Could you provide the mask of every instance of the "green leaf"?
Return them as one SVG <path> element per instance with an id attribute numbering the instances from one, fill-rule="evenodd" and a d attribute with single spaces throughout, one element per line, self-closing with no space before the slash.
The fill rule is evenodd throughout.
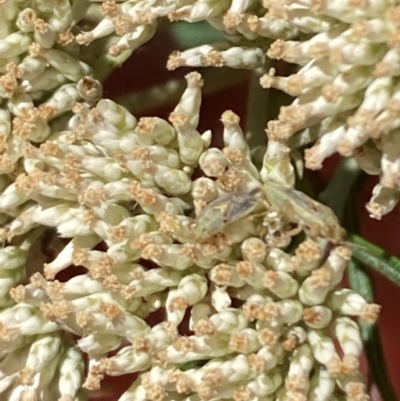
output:
<path id="1" fill-rule="evenodd" d="M 394 256 L 388 254 L 381 248 L 373 244 L 356 234 L 349 235 L 349 239 L 354 245 L 352 252 L 353 258 L 364 264 L 373 268 L 381 273 L 396 284 L 400 286 L 400 259 Z"/>
<path id="2" fill-rule="evenodd" d="M 213 28 L 208 22 L 204 21 L 199 22 L 195 23 L 191 23 L 183 21 L 179 21 L 171 25 L 170 29 L 174 39 L 178 46 L 182 50 L 202 45 L 216 42 L 220 41 L 225 40 L 225 36 L 219 31 Z"/>
<path id="3" fill-rule="evenodd" d="M 178 369 L 182 371 L 186 371 L 186 370 L 198 368 L 203 366 L 209 361 L 207 360 L 199 360 L 195 361 L 192 361 L 184 363 L 178 365 Z"/>
<path id="4" fill-rule="evenodd" d="M 376 324 L 370 324 L 360 321 L 359 324 L 361 329 L 361 333 L 365 346 L 366 353 L 372 378 L 378 389 L 384 401 L 396 401 L 397 397 L 390 380 L 384 357 L 378 328 Z M 350 261 L 348 270 L 351 287 L 366 299 L 370 303 L 374 302 L 371 281 L 366 271 L 362 269 L 360 264 L 353 260 Z"/>

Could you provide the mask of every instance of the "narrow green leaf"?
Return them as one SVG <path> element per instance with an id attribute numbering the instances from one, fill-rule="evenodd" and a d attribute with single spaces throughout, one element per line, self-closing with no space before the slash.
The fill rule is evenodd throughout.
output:
<path id="1" fill-rule="evenodd" d="M 179 370 L 184 371 L 201 367 L 205 365 L 208 361 L 209 360 L 195 360 L 197 361 L 192 361 L 184 363 L 178 365 Z"/>
<path id="2" fill-rule="evenodd" d="M 384 401 L 397 401 L 397 397 L 390 380 L 384 357 L 378 328 L 376 324 L 367 324 L 360 321 L 359 324 L 361 329 L 361 333 L 365 346 L 366 353 L 373 381 L 376 385 Z M 369 302 L 373 303 L 373 294 L 371 282 L 366 271 L 362 269 L 359 263 L 354 260 L 350 261 L 348 270 L 351 287 L 361 295 Z"/>
<path id="3" fill-rule="evenodd" d="M 384 275 L 389 279 L 400 286 L 400 259 L 394 256 L 388 254 L 381 248 L 371 243 L 360 236 L 355 234 L 351 234 L 348 239 L 355 245 L 352 250 L 353 258 L 366 265 L 375 269 Z"/>

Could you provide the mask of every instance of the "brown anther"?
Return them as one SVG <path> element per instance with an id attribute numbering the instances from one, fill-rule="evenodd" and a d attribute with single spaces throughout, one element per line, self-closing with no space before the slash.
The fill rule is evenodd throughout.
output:
<path id="1" fill-rule="evenodd" d="M 282 342 L 282 345 L 284 349 L 288 352 L 291 352 L 298 346 L 299 342 L 299 338 L 294 334 L 292 334 L 288 336 L 287 339 Z"/>
<path id="2" fill-rule="evenodd" d="M 236 264 L 237 273 L 242 277 L 248 277 L 254 274 L 254 267 L 252 263 L 253 262 L 247 261 L 241 261 Z"/>
<path id="3" fill-rule="evenodd" d="M 264 372 L 265 368 L 265 360 L 260 356 L 256 354 L 249 354 L 247 357 L 247 361 L 250 367 L 256 374 L 260 374 Z"/>
<path id="4" fill-rule="evenodd" d="M 26 290 L 25 286 L 21 285 L 18 286 L 10 289 L 9 293 L 12 299 L 17 303 L 23 302 L 25 300 L 26 296 Z"/>
<path id="5" fill-rule="evenodd" d="M 89 251 L 88 250 L 84 248 L 80 248 L 76 247 L 73 251 L 72 255 L 72 259 L 74 264 L 79 266 L 80 265 L 84 265 L 87 263 L 89 255 Z"/>
<path id="6" fill-rule="evenodd" d="M 200 59 L 202 66 L 207 67 L 222 67 L 226 65 L 225 61 L 223 57 L 222 53 L 216 50 L 210 50 L 207 55 L 201 56 Z"/>
<path id="7" fill-rule="evenodd" d="M 247 335 L 243 333 L 232 333 L 230 337 L 229 344 L 229 348 L 234 351 L 238 353 L 246 353 L 247 350 L 249 346 L 249 343 Z"/>
<path id="8" fill-rule="evenodd" d="M 327 268 L 326 267 L 322 267 L 318 269 L 311 272 L 310 281 L 310 282 L 313 287 L 320 288 L 328 287 L 331 283 L 332 275 L 331 271 Z"/>
<path id="9" fill-rule="evenodd" d="M 214 267 L 213 272 L 212 281 L 216 284 L 220 286 L 229 285 L 232 275 L 232 266 L 222 263 Z"/>
<path id="10" fill-rule="evenodd" d="M 231 167 L 221 175 L 218 177 L 217 181 L 223 190 L 227 192 L 232 192 L 238 189 L 238 188 L 243 181 L 245 177 L 241 171 L 233 167 Z"/>
<path id="11" fill-rule="evenodd" d="M 204 336 L 202 335 L 210 336 L 215 334 L 216 333 L 216 329 L 213 323 L 208 319 L 200 319 L 197 323 L 194 330 L 196 336 Z"/>
<path id="12" fill-rule="evenodd" d="M 119 306 L 115 303 L 110 303 L 102 302 L 100 306 L 100 312 L 104 315 L 111 320 L 115 318 L 121 314 L 122 312 Z"/>
<path id="13" fill-rule="evenodd" d="M 368 304 L 364 306 L 362 311 L 360 317 L 365 323 L 372 324 L 376 322 L 378 318 L 381 308 L 381 306 L 377 304 Z"/>
<path id="14" fill-rule="evenodd" d="M 102 282 L 105 289 L 110 291 L 114 293 L 118 293 L 121 289 L 121 284 L 118 280 L 117 276 L 113 274 L 110 275 L 103 279 L 103 282 Z"/>
<path id="15" fill-rule="evenodd" d="M 186 298 L 182 297 L 176 297 L 172 299 L 171 299 L 168 305 L 168 310 L 172 312 L 177 310 L 180 311 L 185 311 L 190 305 Z"/>
<path id="16" fill-rule="evenodd" d="M 262 345 L 267 346 L 273 346 L 277 343 L 278 339 L 278 335 L 274 332 L 271 330 L 267 328 L 264 328 L 259 334 L 259 339 Z"/>
<path id="17" fill-rule="evenodd" d="M 244 157 L 244 155 L 241 150 L 232 148 L 225 147 L 224 149 L 223 147 L 223 153 L 225 157 L 232 165 L 236 165 L 237 166 L 243 163 Z"/>
<path id="18" fill-rule="evenodd" d="M 172 345 L 175 350 L 180 351 L 187 352 L 194 351 L 195 349 L 195 344 L 193 340 L 189 337 L 183 336 L 181 336 L 174 341 Z"/>

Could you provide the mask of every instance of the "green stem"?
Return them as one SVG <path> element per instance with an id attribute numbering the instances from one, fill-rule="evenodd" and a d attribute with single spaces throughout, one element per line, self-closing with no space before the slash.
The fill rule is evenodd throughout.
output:
<path id="1" fill-rule="evenodd" d="M 356 234 L 349 234 L 349 240 L 357 246 L 353 247 L 353 258 L 366 265 L 375 269 L 384 275 L 393 282 L 400 286 L 400 259 L 394 256 L 388 254 L 381 248 L 373 244 Z"/>
<path id="2" fill-rule="evenodd" d="M 376 385 L 384 401 L 396 401 L 397 398 L 389 377 L 385 362 L 378 328 L 376 324 L 367 324 L 360 321 L 361 335 L 365 344 L 365 348 L 373 381 Z M 348 271 L 350 283 L 352 288 L 361 295 L 369 302 L 373 302 L 373 294 L 371 281 L 365 270 L 363 270 L 358 262 L 352 260 L 349 263 Z"/>
<path id="3" fill-rule="evenodd" d="M 355 183 L 359 176 L 361 171 L 355 159 L 349 158 L 342 161 L 336 170 L 334 175 L 327 186 L 322 193 L 319 194 L 318 200 L 331 208 L 335 213 L 341 222 L 342 221 L 347 201 L 350 193 Z"/>

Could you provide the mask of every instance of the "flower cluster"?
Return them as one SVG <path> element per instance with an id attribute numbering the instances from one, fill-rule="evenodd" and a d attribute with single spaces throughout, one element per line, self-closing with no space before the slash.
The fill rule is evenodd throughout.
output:
<path id="1" fill-rule="evenodd" d="M 67 129 L 53 134 L 38 147 L 25 142 L 22 150 L 27 168 L 0 195 L 0 209 L 13 217 L 4 230 L 7 240 L 26 238 L 20 245 L 6 246 L 1 254 L 7 274 L 3 286 L 11 289 L 6 309 L 0 313 L 1 337 L 8 374 L 3 380 L 9 399 L 38 396 L 50 388 L 64 400 L 75 400 L 82 378 L 82 352 L 89 356 L 89 372 L 83 387 L 97 389 L 105 375 L 141 374 L 120 400 L 224 399 L 245 400 L 276 399 L 299 400 L 330 400 L 340 387 L 348 400 L 365 400 L 365 388 L 358 369 L 358 359 L 362 346 L 358 327 L 347 315 L 358 316 L 369 322 L 376 320 L 378 309 L 350 290 L 337 288 L 352 252 L 342 245 L 328 246 L 328 240 L 305 229 L 306 237 L 291 253 L 284 251 L 291 239 L 294 225 L 301 227 L 302 216 L 289 216 L 263 205 L 238 221 L 222 225 L 217 233 L 203 237 L 196 235 L 196 216 L 225 193 L 247 193 L 272 181 L 291 186 L 295 178 L 286 147 L 271 140 L 260 172 L 254 165 L 237 116 L 229 110 L 222 115 L 224 149 L 210 148 L 211 132 L 197 132 L 201 99 L 202 80 L 198 72 L 187 75 L 187 89 L 167 121 L 152 116 L 137 120 L 128 111 L 109 100 L 101 100 L 93 107 L 76 102 Z M 59 237 L 72 239 L 65 245 L 61 243 L 54 259 L 32 274 L 29 284 L 16 286 L 24 272 L 24 264 L 38 262 L 32 247 L 44 227 L 54 227 Z M 56 279 L 58 274 L 72 265 L 81 266 L 87 271 L 64 282 Z M 146 320 L 152 313 L 167 314 L 161 323 L 151 326 Z M 66 332 L 80 337 L 75 347 L 66 346 Z M 202 360 L 202 365 L 185 371 L 183 363 Z M 199 165 L 204 175 L 193 180 L 194 170 Z M 335 348 L 332 333 L 340 344 L 343 356 Z"/>
<path id="2" fill-rule="evenodd" d="M 277 1 L 271 0 L 268 12 L 294 24 L 306 15 L 318 24 L 304 26 L 302 32 L 308 35 L 306 40 L 286 40 L 279 38 L 270 47 L 267 53 L 269 57 L 301 65 L 300 71 L 288 77 L 276 77 L 273 73 L 265 75 L 260 81 L 264 88 L 276 87 L 296 97 L 290 106 L 282 107 L 277 121 L 271 121 L 268 126 L 269 135 L 274 138 L 287 139 L 293 144 L 317 142 L 305 154 L 305 165 L 312 170 L 320 168 L 324 160 L 335 152 L 347 157 L 354 156 L 363 170 L 369 174 L 380 176 L 380 182 L 375 186 L 372 197 L 367 206 L 370 215 L 378 219 L 393 210 L 399 199 L 400 183 L 398 170 L 399 164 L 399 138 L 398 131 L 400 124 L 398 116 L 400 94 L 397 77 L 400 71 L 399 34 L 400 9 L 397 1 L 307 1 L 299 0 Z"/>
<path id="3" fill-rule="evenodd" d="M 226 40 L 172 53 L 167 66 L 172 70 L 182 66 L 205 67 L 213 66 L 266 71 L 271 58 L 301 65 L 300 71 L 287 77 L 276 76 L 273 67 L 260 80 L 264 88 L 278 88 L 295 97 L 293 104 L 282 108 L 277 121 L 269 121 L 267 130 L 270 137 L 287 143 L 293 149 L 316 143 L 304 153 L 306 167 L 312 169 L 321 168 L 323 161 L 335 152 L 347 157 L 354 156 L 363 170 L 369 174 L 380 176 L 380 182 L 375 187 L 367 208 L 371 216 L 378 219 L 393 210 L 400 197 L 400 182 L 397 171 L 399 163 L 397 131 L 399 126 L 397 98 L 398 94 L 396 77 L 399 69 L 398 40 L 399 13 L 397 1 L 378 1 L 319 0 L 207 1 L 182 1 L 154 2 L 144 0 L 136 2 L 103 2 L 101 11 L 107 16 L 93 30 L 76 36 L 78 43 L 84 44 L 113 33 L 121 36 L 120 41 L 109 49 L 110 54 L 119 55 L 127 49 L 132 50 L 144 42 L 141 35 L 151 35 L 159 18 L 168 17 L 169 21 L 206 22 L 226 35 Z"/>
<path id="4" fill-rule="evenodd" d="M 0 254 L 0 397 L 12 401 L 80 401 L 86 399 L 85 390 L 99 389 L 102 378 L 137 372 L 139 376 L 122 396 L 120 401 L 197 401 L 336 400 L 363 401 L 368 398 L 358 362 L 362 347 L 359 329 L 350 316 L 374 323 L 380 309 L 352 291 L 338 287 L 352 252 L 340 242 L 341 228 L 330 210 L 294 190 L 295 173 L 286 140 L 307 125 L 300 126 L 286 135 L 278 135 L 276 128 L 286 122 L 270 123 L 268 146 L 261 167 L 256 167 L 237 115 L 228 110 L 222 115 L 223 149 L 211 147 L 212 132 L 198 132 L 203 79 L 195 71 L 186 76 L 187 88 L 167 121 L 157 117 L 136 118 L 127 109 L 104 97 L 99 79 L 155 34 L 159 18 L 193 22 L 205 20 L 228 35 L 226 43 L 211 44 L 172 54 L 168 63 L 170 70 L 180 66 L 224 66 L 256 70 L 266 66 L 265 51 L 277 48 L 270 39 L 290 40 L 305 32 L 330 31 L 334 18 L 313 15 L 303 4 L 299 16 L 288 6 L 245 1 L 176 1 L 0 0 L 0 211 L 2 248 Z M 325 137 L 332 144 L 329 128 L 347 113 L 359 105 L 346 91 L 327 113 L 307 114 L 307 121 L 327 128 Z M 316 92 L 305 85 L 300 104 L 312 103 Z M 262 80 L 266 86 L 283 86 L 284 79 L 269 75 Z M 292 137 L 308 138 L 308 131 Z M 307 77 L 310 85 L 317 80 Z"/>

